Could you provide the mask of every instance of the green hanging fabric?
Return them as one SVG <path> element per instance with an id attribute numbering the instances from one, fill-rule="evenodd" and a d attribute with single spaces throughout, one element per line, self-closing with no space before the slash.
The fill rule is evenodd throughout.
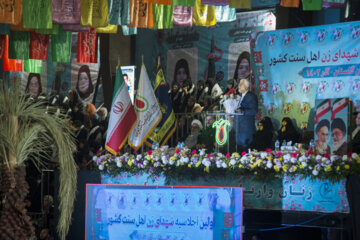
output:
<path id="1" fill-rule="evenodd" d="M 53 27 L 52 20 L 52 2 L 49 0 L 25 0 L 27 1 L 23 1 L 23 24 L 24 28 L 45 29 L 50 29 Z"/>
<path id="2" fill-rule="evenodd" d="M 108 0 L 109 23 L 109 24 L 114 25 L 128 25 L 130 22 L 130 7 L 129 5 L 130 1 L 128 0 Z"/>
<path id="3" fill-rule="evenodd" d="M 153 4 L 153 9 L 154 29 L 164 29 L 173 28 L 173 6 L 171 5 L 165 5 L 157 4 Z"/>
<path id="4" fill-rule="evenodd" d="M 10 31 L 9 40 L 9 58 L 12 59 L 29 59 L 29 52 L 30 36 L 30 32 L 26 31 Z"/>
<path id="5" fill-rule="evenodd" d="M 314 10 L 321 10 L 322 8 L 322 0 L 302 0 L 303 9 L 304 11 L 311 10 L 309 11 Z"/>
<path id="6" fill-rule="evenodd" d="M 59 26 L 61 26 L 57 24 L 53 24 L 53 27 L 50 29 L 36 29 L 35 32 L 41 34 L 48 34 L 52 35 L 60 33 L 59 32 Z"/>
<path id="7" fill-rule="evenodd" d="M 192 7 L 195 6 L 196 0 L 173 0 L 173 5 L 180 6 Z"/>
<path id="8" fill-rule="evenodd" d="M 61 62 L 65 63 L 66 62 L 70 62 L 71 51 L 72 37 L 72 33 L 70 32 L 63 31 L 62 27 L 59 28 L 59 33 L 51 36 L 51 41 L 52 61 L 55 62 Z"/>
<path id="9" fill-rule="evenodd" d="M 137 28 L 129 28 L 128 26 L 124 25 L 120 26 L 122 27 L 122 32 L 124 36 L 133 35 L 137 35 Z"/>
<path id="10" fill-rule="evenodd" d="M 37 73 L 41 74 L 42 72 L 42 65 L 43 61 L 42 60 L 28 59 L 24 61 L 24 72 Z"/>

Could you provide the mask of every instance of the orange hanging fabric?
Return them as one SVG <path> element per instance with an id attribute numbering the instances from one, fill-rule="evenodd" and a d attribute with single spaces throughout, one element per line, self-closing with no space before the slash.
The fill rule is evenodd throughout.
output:
<path id="1" fill-rule="evenodd" d="M 2 23 L 15 24 L 15 25 L 19 24 L 22 20 L 22 0 L 14 0 L 7 3 L 5 1 L 1 1 L 0 4 L 0 22 Z"/>
<path id="2" fill-rule="evenodd" d="M 280 5 L 283 7 L 291 7 L 298 8 L 299 6 L 300 0 L 281 0 Z"/>
<path id="3" fill-rule="evenodd" d="M 24 61 L 20 60 L 10 59 L 8 57 L 9 39 L 9 37 L 10 36 L 6 35 L 4 57 L 4 61 L 3 59 L 4 65 L 4 71 L 19 71 L 21 72 L 23 68 L 22 63 Z"/>
<path id="4" fill-rule="evenodd" d="M 153 28 L 153 15 L 152 0 L 130 0 L 130 22 L 129 27 L 134 28 L 136 27 L 141 28 Z"/>

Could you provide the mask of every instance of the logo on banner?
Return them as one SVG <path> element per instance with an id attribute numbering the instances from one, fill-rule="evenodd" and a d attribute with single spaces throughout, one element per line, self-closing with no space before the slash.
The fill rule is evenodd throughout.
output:
<path id="1" fill-rule="evenodd" d="M 270 115 L 274 113 L 275 109 L 274 104 L 271 104 L 270 107 L 267 108 L 268 114 L 270 114 Z"/>
<path id="2" fill-rule="evenodd" d="M 308 93 L 310 89 L 310 82 L 306 81 L 304 83 L 303 81 L 302 88 L 303 93 Z"/>
<path id="3" fill-rule="evenodd" d="M 308 122 L 301 122 L 300 124 L 300 128 L 304 130 L 306 130 L 308 126 Z"/>
<path id="4" fill-rule="evenodd" d="M 268 44 L 269 46 L 273 46 L 275 42 L 276 35 L 272 34 L 273 35 L 268 35 Z"/>
<path id="5" fill-rule="evenodd" d="M 319 83 L 318 90 L 318 94 L 320 95 L 325 92 L 326 89 L 328 85 L 327 81 L 320 81 Z"/>
<path id="6" fill-rule="evenodd" d="M 356 79 L 358 80 L 353 80 L 351 88 L 353 93 L 357 92 L 360 86 L 360 80 Z"/>
<path id="7" fill-rule="evenodd" d="M 291 112 L 292 108 L 292 103 L 285 103 L 283 106 L 283 113 L 287 115 L 288 114 Z"/>
<path id="8" fill-rule="evenodd" d="M 135 106 L 134 107 L 137 112 L 143 112 L 147 111 L 149 107 L 149 103 L 148 102 L 144 97 L 140 96 L 136 96 L 135 102 Z"/>
<path id="9" fill-rule="evenodd" d="M 303 102 L 299 104 L 300 109 L 300 113 L 303 115 L 307 113 L 309 111 L 310 107 L 310 103 L 306 102 Z"/>
<path id="10" fill-rule="evenodd" d="M 291 83 L 287 83 L 287 90 L 288 94 L 292 94 L 296 85 L 295 84 L 294 82 L 289 82 Z"/>
<path id="11" fill-rule="evenodd" d="M 113 107 L 113 111 L 115 114 L 119 114 L 119 113 L 123 112 L 124 108 L 124 106 L 122 102 L 120 101 L 119 101 L 115 103 Z"/>
<path id="12" fill-rule="evenodd" d="M 342 89 L 343 81 L 341 80 L 336 80 L 334 83 L 334 91 L 336 92 L 340 92 Z"/>
<path id="13" fill-rule="evenodd" d="M 256 66 L 256 71 L 258 75 L 259 76 L 263 77 L 264 75 L 264 70 L 265 68 L 263 64 L 262 64 L 258 66 Z"/>
<path id="14" fill-rule="evenodd" d="M 353 39 L 357 39 L 359 37 L 360 31 L 360 27 L 354 27 L 350 25 L 349 27 L 351 32 L 351 35 Z"/>
<path id="15" fill-rule="evenodd" d="M 229 121 L 224 119 L 220 119 L 212 124 L 212 128 L 216 128 L 216 134 L 215 139 L 218 145 L 223 145 L 227 142 L 228 138 L 228 126 L 230 126 L 231 125 Z"/>
<path id="16" fill-rule="evenodd" d="M 257 63 L 262 63 L 262 51 L 254 51 L 253 54 L 254 62 Z"/>
<path id="17" fill-rule="evenodd" d="M 327 32 L 323 29 L 319 29 L 321 30 L 314 29 L 315 35 L 316 33 L 317 39 L 320 43 L 321 42 L 325 39 L 326 33 Z"/>
<path id="18" fill-rule="evenodd" d="M 341 38 L 343 30 L 342 28 L 338 28 L 334 29 L 331 29 L 332 39 L 335 40 L 339 40 Z"/>
<path id="19" fill-rule="evenodd" d="M 272 89 L 273 95 L 277 95 L 280 89 L 279 83 L 278 85 L 277 83 L 273 85 Z"/>
<path id="20" fill-rule="evenodd" d="M 305 43 L 307 42 L 309 33 L 306 31 L 298 31 L 299 39 L 300 43 Z"/>
<path id="21" fill-rule="evenodd" d="M 268 80 L 259 80 L 258 86 L 257 86 L 260 92 L 267 92 L 268 90 Z"/>
<path id="22" fill-rule="evenodd" d="M 283 44 L 287 45 L 288 44 L 289 44 L 293 36 L 291 33 L 287 33 L 282 35 L 283 40 Z"/>

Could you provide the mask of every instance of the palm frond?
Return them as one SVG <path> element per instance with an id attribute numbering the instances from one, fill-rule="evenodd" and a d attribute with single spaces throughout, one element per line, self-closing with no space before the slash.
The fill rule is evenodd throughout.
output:
<path id="1" fill-rule="evenodd" d="M 12 161 L 9 157 L 10 155 L 15 157 L 15 165 L 20 165 L 29 160 L 33 160 L 37 166 L 43 165 L 44 161 L 51 158 L 52 151 L 56 151 L 58 155 L 57 159 L 59 163 L 60 171 L 60 187 L 59 192 L 60 200 L 60 204 L 59 208 L 61 212 L 57 228 L 60 238 L 64 240 L 68 231 L 76 193 L 76 185 L 77 177 L 76 166 L 73 157 L 73 153 L 76 149 L 69 122 L 63 118 L 50 115 L 45 113 L 46 109 L 43 103 L 39 102 L 33 103 L 27 96 L 22 95 L 18 86 L 9 86 L 2 85 L 0 88 L 0 118 L 4 121 L 0 121 L 0 163 L 11 167 Z"/>

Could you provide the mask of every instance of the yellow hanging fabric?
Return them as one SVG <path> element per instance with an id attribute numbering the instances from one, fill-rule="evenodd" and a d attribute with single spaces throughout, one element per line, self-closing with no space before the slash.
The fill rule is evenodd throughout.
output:
<path id="1" fill-rule="evenodd" d="M 251 9 L 251 0 L 229 0 L 229 7 L 232 8 L 238 8 L 247 9 Z"/>
<path id="2" fill-rule="evenodd" d="M 99 33 L 107 33 L 116 34 L 117 32 L 118 26 L 116 25 L 109 25 L 106 27 L 96 28 L 96 32 Z"/>
<path id="3" fill-rule="evenodd" d="M 100 27 L 107 27 L 109 23 L 108 8 L 108 4 L 107 0 L 93 0 L 92 19 L 92 23 L 91 27 L 97 28 Z"/>
<path id="4" fill-rule="evenodd" d="M 204 26 L 212 26 L 216 24 L 215 10 L 215 6 L 205 5 L 201 3 L 201 0 L 196 0 L 195 6 L 193 9 L 192 21 L 193 25 Z"/>
<path id="5" fill-rule="evenodd" d="M 81 25 L 84 26 L 90 26 L 92 25 L 92 21 L 93 5 L 93 1 L 95 0 L 81 0 Z"/>
<path id="6" fill-rule="evenodd" d="M 154 24 L 153 21 L 153 15 L 152 0 L 130 0 L 130 22 L 129 27 L 132 28 L 138 27 L 139 28 L 152 28 Z"/>

